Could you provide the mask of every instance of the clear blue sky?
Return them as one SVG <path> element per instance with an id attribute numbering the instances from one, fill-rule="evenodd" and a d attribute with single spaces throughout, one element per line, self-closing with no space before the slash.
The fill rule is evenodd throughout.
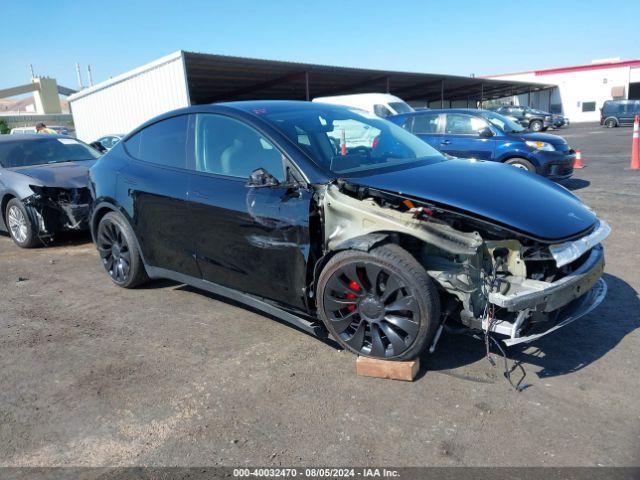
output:
<path id="1" fill-rule="evenodd" d="M 33 64 L 37 75 L 53 76 L 64 86 L 76 87 L 75 62 L 81 63 L 86 84 L 86 63 L 91 64 L 96 83 L 179 49 L 202 52 L 348 66 L 467 75 L 479 75 L 584 63 L 604 57 L 640 58 L 640 0 L 598 1 L 557 0 L 519 1 L 456 1 L 400 0 L 390 1 L 308 0 L 247 0 L 111 1 L 34 0 L 30 1 L 3 1 L 0 7 L 0 88 L 29 82 L 28 64 Z"/>

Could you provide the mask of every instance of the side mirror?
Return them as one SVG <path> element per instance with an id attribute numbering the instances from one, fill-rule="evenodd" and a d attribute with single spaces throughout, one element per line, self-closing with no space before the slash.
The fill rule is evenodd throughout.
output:
<path id="1" fill-rule="evenodd" d="M 280 185 L 280 181 L 271 174 L 263 168 L 258 168 L 253 171 L 250 175 L 246 185 L 254 188 L 275 187 Z"/>
<path id="2" fill-rule="evenodd" d="M 94 149 L 98 151 L 102 154 L 104 154 L 107 150 L 100 142 L 96 141 L 91 143 L 90 142 L 90 146 L 94 148 Z"/>
<path id="3" fill-rule="evenodd" d="M 484 138 L 489 138 L 493 136 L 494 136 L 493 132 L 488 126 L 479 130 L 478 133 L 479 137 Z"/>

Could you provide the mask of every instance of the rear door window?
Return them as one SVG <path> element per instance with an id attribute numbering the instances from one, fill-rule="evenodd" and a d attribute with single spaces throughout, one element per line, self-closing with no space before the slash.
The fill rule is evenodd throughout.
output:
<path id="1" fill-rule="evenodd" d="M 185 169 L 187 164 L 186 153 L 188 118 L 187 114 L 160 121 L 143 129 L 125 142 L 125 147 L 130 155 L 140 160 L 164 166 Z"/>
<path id="2" fill-rule="evenodd" d="M 439 114 L 422 114 L 420 115 L 415 115 L 414 117 L 413 128 L 412 133 L 417 134 L 437 134 L 439 129 Z"/>
<path id="3" fill-rule="evenodd" d="M 445 133 L 453 135 L 477 135 L 479 131 L 487 126 L 487 122 L 480 118 L 463 114 L 455 114 L 447 113 L 446 116 Z"/>

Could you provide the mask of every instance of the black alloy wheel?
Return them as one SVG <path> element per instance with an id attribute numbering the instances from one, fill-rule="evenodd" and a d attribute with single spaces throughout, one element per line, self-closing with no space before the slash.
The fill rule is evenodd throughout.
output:
<path id="1" fill-rule="evenodd" d="M 133 287 L 147 280 L 148 278 L 145 271 L 130 227 L 118 214 L 112 212 L 107 214 L 101 219 L 96 236 L 96 243 L 102 264 L 112 281 L 118 285 L 127 288 Z"/>
<path id="2" fill-rule="evenodd" d="M 124 283 L 130 273 L 131 255 L 128 244 L 120 228 L 115 223 L 107 221 L 102 224 L 98 236 L 98 248 L 103 265 L 110 277 L 117 283 Z"/>
<path id="3" fill-rule="evenodd" d="M 405 251 L 395 245 L 376 248 L 378 255 L 349 251 L 337 255 L 351 257 L 339 259 L 335 265 L 328 265 L 330 275 L 323 275 L 319 283 L 322 293 L 321 307 L 325 324 L 339 343 L 359 355 L 391 359 L 404 359 L 413 357 L 421 351 L 435 325 L 439 308 L 434 305 L 437 300 L 437 294 L 423 268 Z M 379 258 L 380 253 L 395 256 L 399 258 Z M 407 272 L 402 274 L 398 267 Z M 403 262 L 409 263 L 405 268 Z"/>

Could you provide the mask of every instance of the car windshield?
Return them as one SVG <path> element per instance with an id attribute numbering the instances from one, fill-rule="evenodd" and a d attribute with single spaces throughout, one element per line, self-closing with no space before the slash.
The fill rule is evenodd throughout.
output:
<path id="1" fill-rule="evenodd" d="M 482 112 L 482 116 L 495 126 L 507 133 L 516 133 L 525 131 L 526 129 L 519 124 L 502 115 L 495 112 L 489 111 Z"/>
<path id="2" fill-rule="evenodd" d="M 418 163 L 436 163 L 446 160 L 437 150 L 397 125 L 361 110 L 339 106 L 315 104 L 299 108 L 262 108 L 254 111 L 274 126 L 295 143 L 320 165 L 336 174 L 345 174 L 371 171 L 371 170 Z"/>
<path id="3" fill-rule="evenodd" d="M 57 138 L 46 137 L 17 141 L 10 141 L 0 142 L 0 165 L 4 168 L 14 168 L 37 165 L 59 163 L 73 161 L 81 161 L 94 160 L 100 157 L 100 153 L 77 140 L 69 138 Z"/>
<path id="4" fill-rule="evenodd" d="M 389 106 L 398 114 L 406 113 L 410 113 L 414 111 L 414 110 L 411 106 L 404 102 L 389 102 Z"/>

